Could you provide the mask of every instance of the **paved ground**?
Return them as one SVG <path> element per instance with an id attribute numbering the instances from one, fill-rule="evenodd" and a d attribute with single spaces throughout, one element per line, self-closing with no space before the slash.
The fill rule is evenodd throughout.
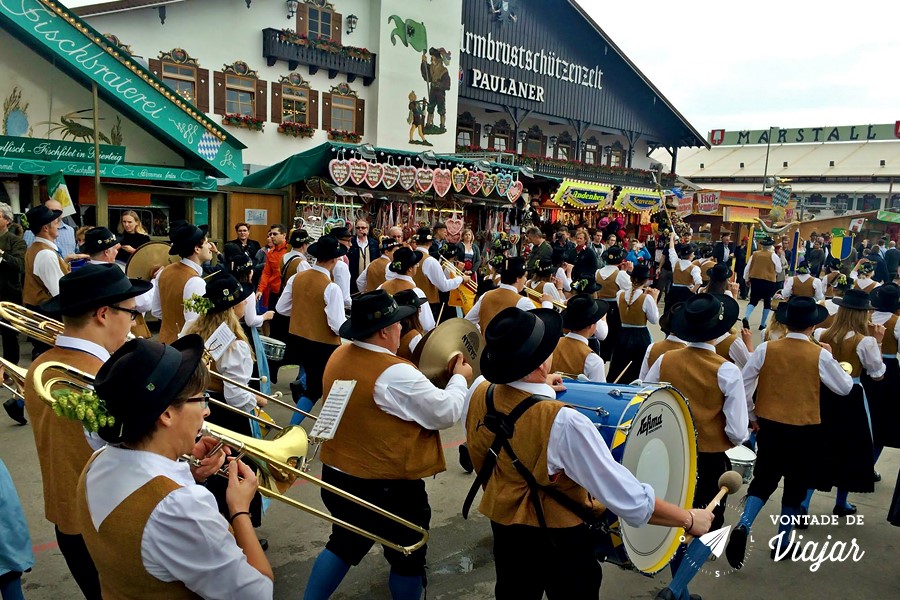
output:
<path id="1" fill-rule="evenodd" d="M 745 570 L 731 573 L 724 558 L 711 564 L 695 580 L 691 590 L 707 599 L 749 600 L 843 598 L 889 599 L 900 598 L 900 572 L 896 567 L 900 552 L 900 531 L 884 521 L 900 466 L 900 451 L 888 449 L 877 465 L 884 478 L 871 495 L 851 495 L 851 501 L 859 505 L 864 524 L 810 527 L 802 541 L 850 543 L 854 538 L 863 554 L 859 561 L 825 562 L 813 573 L 808 564 L 784 562 L 775 564 L 769 560 L 767 542 L 777 529 L 768 516 L 779 511 L 780 490 L 769 502 L 757 521 Z M 443 434 L 449 471 L 427 482 L 433 510 L 432 530 L 429 546 L 429 599 L 474 600 L 491 598 L 494 578 L 489 524 L 480 514 L 463 521 L 459 510 L 472 479 L 457 467 L 457 447 L 464 437 L 462 427 L 456 426 Z M 0 455 L 12 474 L 24 506 L 36 554 L 36 568 L 24 577 L 25 596 L 30 600 L 54 600 L 80 597 L 54 541 L 53 527 L 43 517 L 40 477 L 30 427 L 15 426 L 4 414 L 0 416 Z M 269 556 L 276 573 L 275 598 L 300 599 L 314 560 L 327 539 L 328 528 L 323 521 L 274 502 L 259 533 L 270 540 Z M 387 564 L 375 550 L 347 578 L 334 598 L 388 600 Z M 671 579 L 667 570 L 652 579 L 608 565 L 604 568 L 603 599 L 650 598 Z M 322 508 L 318 491 L 312 484 L 300 483 L 289 492 L 291 497 Z M 811 508 L 815 514 L 830 514 L 834 494 L 816 494 Z M 283 369 L 279 389 L 285 389 L 291 372 Z M 286 411 L 272 410 L 277 420 L 286 421 Z M 736 522 L 737 512 L 730 510 L 727 521 Z M 752 320 L 755 325 L 759 310 Z"/>

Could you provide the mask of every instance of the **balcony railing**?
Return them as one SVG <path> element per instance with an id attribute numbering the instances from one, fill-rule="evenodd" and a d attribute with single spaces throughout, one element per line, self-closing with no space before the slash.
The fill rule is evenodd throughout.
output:
<path id="1" fill-rule="evenodd" d="M 273 66 L 280 60 L 288 62 L 288 70 L 293 71 L 300 65 L 307 65 L 311 76 L 321 69 L 328 70 L 329 79 L 333 79 L 340 73 L 346 74 L 348 83 L 354 82 L 357 77 L 361 77 L 365 86 L 371 85 L 375 78 L 375 54 L 370 52 L 370 58 L 356 58 L 341 52 L 317 48 L 315 40 L 308 40 L 305 45 L 285 40 L 284 32 L 276 29 L 268 28 L 263 30 L 263 55 L 269 67 Z"/>

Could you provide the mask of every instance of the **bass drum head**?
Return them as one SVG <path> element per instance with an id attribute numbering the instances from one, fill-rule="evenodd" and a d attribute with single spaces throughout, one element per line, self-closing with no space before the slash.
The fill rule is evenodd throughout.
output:
<path id="1" fill-rule="evenodd" d="M 697 452 L 695 428 L 687 403 L 678 391 L 670 387 L 643 390 L 632 399 L 631 404 L 641 404 L 638 412 L 630 422 L 630 429 L 625 437 L 622 464 L 640 481 L 653 487 L 656 497 L 687 509 L 691 508 L 696 484 Z M 620 520 L 622 538 L 629 559 L 639 571 L 651 575 L 663 569 L 672 559 L 680 542 L 683 529 L 649 525 L 635 528 Z"/>

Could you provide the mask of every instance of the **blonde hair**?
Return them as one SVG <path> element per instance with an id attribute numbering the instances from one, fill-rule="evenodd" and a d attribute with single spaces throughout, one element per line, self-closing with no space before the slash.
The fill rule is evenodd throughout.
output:
<path id="1" fill-rule="evenodd" d="M 136 224 L 135 232 L 144 235 L 148 235 L 142 224 L 141 220 L 136 212 L 132 210 L 129 210 L 122 213 L 120 217 L 120 222 L 118 228 L 118 233 L 125 233 L 124 228 L 121 221 L 126 216 L 130 216 L 135 220 Z"/>
<path id="2" fill-rule="evenodd" d="M 75 239 L 77 243 L 79 239 L 83 242 L 85 241 L 85 235 L 89 230 L 93 228 L 92 226 L 82 226 L 76 230 L 75 235 Z"/>
<path id="3" fill-rule="evenodd" d="M 236 315 L 232 307 L 224 311 L 212 312 L 199 316 L 197 320 L 190 324 L 186 332 L 187 334 L 194 333 L 200 335 L 203 340 L 207 340 L 222 323 L 226 323 L 229 329 L 234 333 L 238 340 L 243 341 L 249 345 L 251 349 L 251 356 L 254 356 L 253 348 L 244 332 Z"/>
<path id="4" fill-rule="evenodd" d="M 767 327 L 764 337 L 764 341 L 774 341 L 785 337 L 788 333 L 788 329 L 786 325 L 778 321 L 773 318 Z"/>
<path id="5" fill-rule="evenodd" d="M 869 315 L 867 310 L 861 310 L 849 309 L 843 306 L 839 306 L 833 325 L 826 330 L 821 336 L 820 341 L 827 343 L 833 346 L 843 342 L 848 332 L 851 332 L 862 335 L 868 335 L 868 326 Z"/>

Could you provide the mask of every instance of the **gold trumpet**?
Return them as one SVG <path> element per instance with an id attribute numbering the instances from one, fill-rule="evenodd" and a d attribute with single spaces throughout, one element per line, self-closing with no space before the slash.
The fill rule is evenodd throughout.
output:
<path id="1" fill-rule="evenodd" d="M 308 441 L 306 431 L 300 426 L 285 427 L 273 440 L 262 440 L 239 434 L 210 423 L 204 423 L 200 434 L 216 439 L 217 443 L 211 454 L 226 446 L 236 451 L 235 458 L 247 458 L 259 469 L 259 492 L 263 495 L 275 499 L 402 553 L 407 556 L 425 545 L 428 538 L 428 531 L 363 499 L 305 473 L 302 469 L 307 459 Z M 299 479 L 304 480 L 395 522 L 421 536 L 414 544 L 406 545 L 391 541 L 315 508 L 285 496 L 283 492 L 287 491 Z M 44 402 L 52 407 L 56 401 L 53 395 L 54 389 L 61 388 L 93 392 L 94 377 L 62 363 L 50 361 L 35 367 L 34 379 L 37 395 Z M 198 458 L 191 456 L 182 456 L 185 461 L 196 464 Z M 223 469 L 217 474 L 227 476 L 227 471 Z"/>
<path id="2" fill-rule="evenodd" d="M 456 276 L 463 277 L 463 285 L 473 292 L 477 294 L 478 289 L 477 284 L 471 277 L 458 268 L 455 263 L 443 257 L 440 259 L 442 267 L 451 271 Z"/>
<path id="3" fill-rule="evenodd" d="M 541 301 L 543 294 L 537 290 L 533 289 L 527 285 L 523 289 L 525 294 L 540 307 Z M 564 310 L 566 307 L 565 303 L 560 302 L 556 300 L 551 300 L 554 307 L 560 310 Z"/>

